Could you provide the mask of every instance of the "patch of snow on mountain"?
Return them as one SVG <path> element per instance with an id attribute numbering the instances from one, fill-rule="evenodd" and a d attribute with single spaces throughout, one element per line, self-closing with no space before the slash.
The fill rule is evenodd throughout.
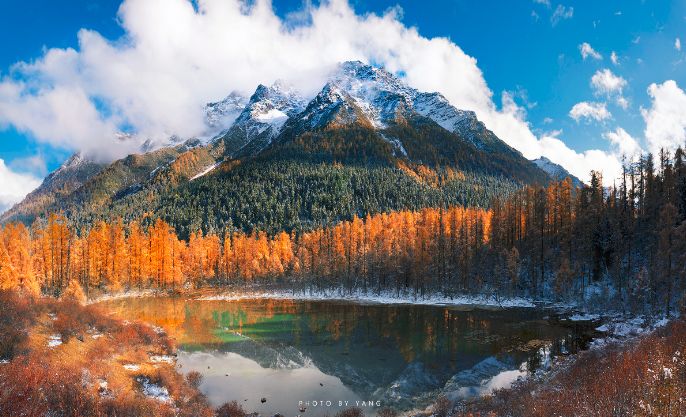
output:
<path id="1" fill-rule="evenodd" d="M 562 180 L 568 177 L 572 178 L 572 184 L 577 187 L 583 185 L 579 179 L 572 175 L 564 168 L 560 165 L 553 162 L 545 156 L 539 158 L 531 161 L 535 164 L 542 170 L 555 180 Z"/>
<path id="2" fill-rule="evenodd" d="M 266 113 L 258 114 L 255 116 L 255 120 L 265 124 L 269 125 L 277 131 L 279 131 L 288 118 L 288 115 L 282 111 L 274 108 L 267 111 Z"/>
<path id="3" fill-rule="evenodd" d="M 247 99 L 236 92 L 232 92 L 231 94 L 219 102 L 209 103 L 204 107 L 205 117 L 205 121 L 208 126 L 212 128 L 226 128 L 230 127 L 242 111 L 247 103 Z"/>
<path id="4" fill-rule="evenodd" d="M 277 81 L 270 87 L 262 85 L 258 86 L 247 105 L 236 120 L 234 127 L 243 130 L 250 137 L 259 135 L 268 130 L 270 139 L 276 137 L 280 132 L 284 124 L 289 118 L 300 112 L 304 109 L 306 102 L 299 93 L 295 89 L 281 81 Z"/>
<path id="5" fill-rule="evenodd" d="M 191 178 L 190 177 L 190 181 L 192 181 L 207 174 L 213 170 L 221 164 L 220 162 L 219 162 L 208 167 L 201 172 L 195 175 Z"/>

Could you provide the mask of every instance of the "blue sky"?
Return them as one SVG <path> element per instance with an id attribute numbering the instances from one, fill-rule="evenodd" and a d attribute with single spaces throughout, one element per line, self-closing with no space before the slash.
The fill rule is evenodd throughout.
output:
<path id="1" fill-rule="evenodd" d="M 678 101 L 686 82 L 685 52 L 676 41 L 686 40 L 686 2 L 649 0 L 581 2 L 547 0 L 506 2 L 496 1 L 436 0 L 429 2 L 395 0 L 351 0 L 350 5 L 360 20 L 371 13 L 381 16 L 393 9 L 395 18 L 406 28 L 416 28 L 421 38 L 446 37 L 468 56 L 473 57 L 490 91 L 495 109 L 504 113 L 508 104 L 502 101 L 503 92 L 515 102 L 517 116 L 537 138 L 550 137 L 561 140 L 574 152 L 581 153 L 590 149 L 612 152 L 613 143 L 607 135 L 621 128 L 644 150 L 652 149 L 645 136 L 649 117 L 640 109 L 655 109 L 655 123 L 664 122 L 655 100 L 646 91 L 652 83 L 662 86 L 667 80 L 674 80 L 677 90 L 665 88 L 663 96 Z M 40 82 L 24 89 L 22 94 L 34 94 L 36 89 L 51 88 L 60 83 L 84 83 L 83 78 L 54 81 L 56 70 L 12 71 L 17 62 L 42 62 L 47 50 L 73 48 L 78 54 L 85 49 L 76 35 L 81 28 L 89 29 L 117 47 L 134 42 L 131 32 L 137 18 L 151 18 L 142 7 L 133 7 L 128 15 L 116 15 L 121 1 L 76 0 L 67 2 L 27 0 L 23 2 L 5 2 L 0 12 L 0 38 L 12 40 L 0 46 L 0 77 L 14 85 L 37 78 Z M 14 173 L 28 173 L 37 178 L 54 169 L 72 152 L 83 146 L 84 138 L 71 140 L 69 129 L 53 138 L 50 132 L 32 125 L 46 120 L 31 120 L 23 114 L 0 119 L 0 158 Z M 675 124 L 671 132 L 661 133 L 658 124 L 650 128 L 651 144 L 663 139 L 674 141 L 686 122 L 667 103 L 669 122 Z M 89 84 L 84 90 L 96 109 L 115 114 L 109 107 L 119 99 L 107 94 Z M 282 19 L 290 19 L 303 8 L 303 1 L 273 0 L 274 13 Z M 120 119 L 95 121 L 106 126 L 136 125 L 137 117 L 127 114 Z M 592 107 L 578 107 L 577 120 L 569 113 L 575 105 L 584 102 Z M 611 77 L 599 77 L 595 88 L 591 80 L 598 71 Z M 507 124 L 495 133 L 507 137 Z M 588 44 L 583 58 L 581 48 L 584 43 Z M 457 70 L 452 77 L 458 78 L 464 75 Z M 422 72 L 424 77 L 432 77 L 431 72 Z M 557 163 L 565 159 L 561 152 Z M 388 62 L 390 67 L 401 65 Z"/>

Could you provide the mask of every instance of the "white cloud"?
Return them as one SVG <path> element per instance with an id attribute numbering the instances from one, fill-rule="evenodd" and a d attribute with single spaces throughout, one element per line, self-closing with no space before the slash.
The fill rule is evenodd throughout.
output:
<path id="1" fill-rule="evenodd" d="M 36 176 L 44 177 L 47 173 L 47 164 L 45 160 L 42 155 L 32 155 L 13 159 L 9 164 L 10 168 L 17 171 L 27 172 L 35 175 Z"/>
<path id="2" fill-rule="evenodd" d="M 619 127 L 614 131 L 607 132 L 602 135 L 613 145 L 614 153 L 618 155 L 623 155 L 632 160 L 633 160 L 643 152 L 637 140 L 630 135 L 623 128 Z"/>
<path id="3" fill-rule="evenodd" d="M 545 6 L 550 7 L 550 0 L 533 0 L 534 3 L 545 5 Z"/>
<path id="4" fill-rule="evenodd" d="M 0 188 L 0 213 L 5 211 L 18 202 L 28 193 L 40 185 L 41 181 L 33 175 L 15 172 L 6 165 L 4 160 L 0 158 L 0 184 L 3 184 Z"/>
<path id="5" fill-rule="evenodd" d="M 680 38 L 677 37 L 675 40 L 674 46 L 677 51 L 681 51 L 681 43 Z"/>
<path id="6" fill-rule="evenodd" d="M 602 102 L 588 102 L 584 101 L 575 104 L 569 112 L 569 116 L 578 122 L 582 119 L 601 121 L 608 119 L 612 117 L 611 113 L 606 109 L 606 103 Z"/>
<path id="7" fill-rule="evenodd" d="M 595 72 L 591 79 L 591 85 L 594 91 L 597 96 L 603 95 L 609 98 L 613 98 L 618 106 L 625 110 L 629 107 L 629 101 L 623 95 L 623 91 L 628 83 L 623 77 L 616 75 L 610 70 L 606 68 Z"/>
<path id="8" fill-rule="evenodd" d="M 607 69 L 597 70 L 591 79 L 591 84 L 597 94 L 603 94 L 610 95 L 616 93 L 621 94 L 624 87 L 626 87 L 627 83 L 623 77 L 615 75 L 611 70 Z"/>
<path id="9" fill-rule="evenodd" d="M 662 147 L 673 152 L 679 146 L 683 146 L 686 141 L 686 94 L 677 84 L 674 80 L 668 80 L 661 84 L 651 84 L 647 90 L 651 100 L 651 107 L 647 109 L 642 108 L 641 112 L 646 124 L 645 135 L 649 152 L 657 155 Z"/>
<path id="10" fill-rule="evenodd" d="M 568 7 L 561 4 L 559 4 L 554 11 L 551 17 L 551 22 L 552 26 L 556 26 L 561 20 L 571 19 L 573 16 L 574 9 L 572 6 Z"/>
<path id="11" fill-rule="evenodd" d="M 602 59 L 602 55 L 592 48 L 592 47 L 589 43 L 585 42 L 578 46 L 580 47 L 579 48 L 580 52 L 584 60 L 590 57 L 594 59 L 598 60 Z"/>
<path id="12" fill-rule="evenodd" d="M 619 60 L 618 56 L 615 51 L 612 51 L 611 54 L 610 58 L 611 62 L 615 65 L 619 65 Z"/>
<path id="13" fill-rule="evenodd" d="M 447 38 L 427 38 L 400 22 L 396 8 L 383 15 L 357 15 L 346 0 L 333 0 L 306 8 L 284 20 L 275 15 L 269 0 L 257 0 L 251 7 L 238 0 L 126 0 L 120 7 L 118 19 L 126 34 L 118 40 L 109 40 L 94 31 L 80 30 L 78 49 L 50 49 L 36 61 L 16 65 L 11 75 L 0 80 L 0 126 L 12 125 L 42 142 L 112 158 L 128 153 L 139 144 L 133 139 L 125 141 L 116 139 L 116 132 L 122 130 L 138 132 L 137 138 L 166 138 L 173 134 L 183 137 L 196 136 L 203 128 L 202 104 L 219 99 L 234 90 L 250 95 L 259 83 L 269 84 L 280 77 L 310 96 L 322 87 L 326 75 L 338 62 L 354 59 L 383 65 L 391 72 L 402 73 L 409 84 L 423 91 L 440 91 L 458 108 L 473 110 L 488 127 L 527 158 L 548 157 L 584 179 L 601 151 L 595 150 L 577 154 L 558 139 L 538 138 L 531 130 L 524 111 L 509 93 L 503 94 L 501 108 L 497 107 L 476 60 Z M 550 18 L 553 24 L 573 16 L 573 8 L 559 5 Z M 573 153 L 575 158 L 561 157 Z"/>
<path id="14" fill-rule="evenodd" d="M 544 135 L 540 141 L 540 145 L 543 155 L 552 161 L 565 167 L 569 172 L 585 182 L 590 181 L 590 172 L 593 170 L 601 172 L 606 180 L 610 180 L 619 176 L 622 168 L 620 160 L 614 154 L 595 149 L 577 152 L 567 147 L 565 143 L 557 137 L 560 132 L 553 132 L 556 134 Z"/>

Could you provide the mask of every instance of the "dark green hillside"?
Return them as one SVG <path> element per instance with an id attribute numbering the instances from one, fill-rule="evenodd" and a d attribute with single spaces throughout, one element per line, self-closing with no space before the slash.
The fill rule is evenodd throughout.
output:
<path id="1" fill-rule="evenodd" d="M 494 196 L 507 194 L 519 188 L 518 184 L 506 179 L 489 176 L 469 174 L 463 175 L 445 170 L 431 171 L 426 179 L 410 170 L 391 167 L 332 164 L 282 159 L 268 163 L 260 159 L 238 164 L 227 170 L 219 167 L 211 173 L 175 188 L 152 185 L 137 193 L 125 196 L 106 206 L 93 210 L 70 207 L 66 213 L 79 226 L 85 227 L 97 220 L 121 217 L 126 221 L 142 220 L 146 225 L 159 217 L 173 225 L 181 237 L 187 237 L 190 232 L 197 230 L 216 233 L 230 228 L 244 231 L 263 230 L 273 233 L 284 229 L 300 231 L 350 218 L 355 214 L 362 216 L 371 213 L 453 204 L 487 206 Z"/>
<path id="2" fill-rule="evenodd" d="M 490 176 L 468 174 L 461 178 L 450 178 L 446 172 L 439 170 L 444 179 L 435 185 L 409 175 L 404 171 L 394 167 L 306 163 L 290 160 L 280 160 L 270 164 L 264 164 L 254 161 L 239 166 L 228 172 L 202 177 L 162 197 L 154 213 L 175 226 L 181 237 L 200 227 L 206 231 L 217 232 L 231 226 L 244 231 L 265 230 L 271 233 L 283 230 L 305 230 L 351 218 L 355 213 L 359 216 L 394 210 L 409 209 L 455 204 L 487 206 L 494 196 L 507 194 L 519 187 L 514 182 Z"/>

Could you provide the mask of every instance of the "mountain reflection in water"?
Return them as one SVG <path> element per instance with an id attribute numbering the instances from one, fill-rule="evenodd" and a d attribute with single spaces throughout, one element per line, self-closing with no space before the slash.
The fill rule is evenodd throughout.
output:
<path id="1" fill-rule="evenodd" d="M 372 401 L 401 410 L 425 406 L 441 392 L 456 398 L 466 398 L 487 393 L 494 389 L 508 386 L 519 377 L 549 363 L 551 357 L 577 351 L 588 343 L 582 328 L 571 328 L 552 323 L 544 318 L 548 312 L 535 309 L 481 309 L 438 306 L 357 304 L 343 302 L 272 300 L 212 301 L 162 297 L 121 299 L 102 302 L 102 306 L 129 320 L 142 320 L 162 327 L 177 341 L 180 350 L 178 362 L 183 372 L 198 370 L 204 377 L 201 389 L 215 406 L 236 399 L 250 412 L 256 411 L 265 416 L 279 412 L 286 415 L 298 415 L 300 402 L 310 403 L 304 416 L 335 414 L 340 400 L 354 406 L 356 401 Z M 372 414 L 375 406 L 365 410 Z"/>

